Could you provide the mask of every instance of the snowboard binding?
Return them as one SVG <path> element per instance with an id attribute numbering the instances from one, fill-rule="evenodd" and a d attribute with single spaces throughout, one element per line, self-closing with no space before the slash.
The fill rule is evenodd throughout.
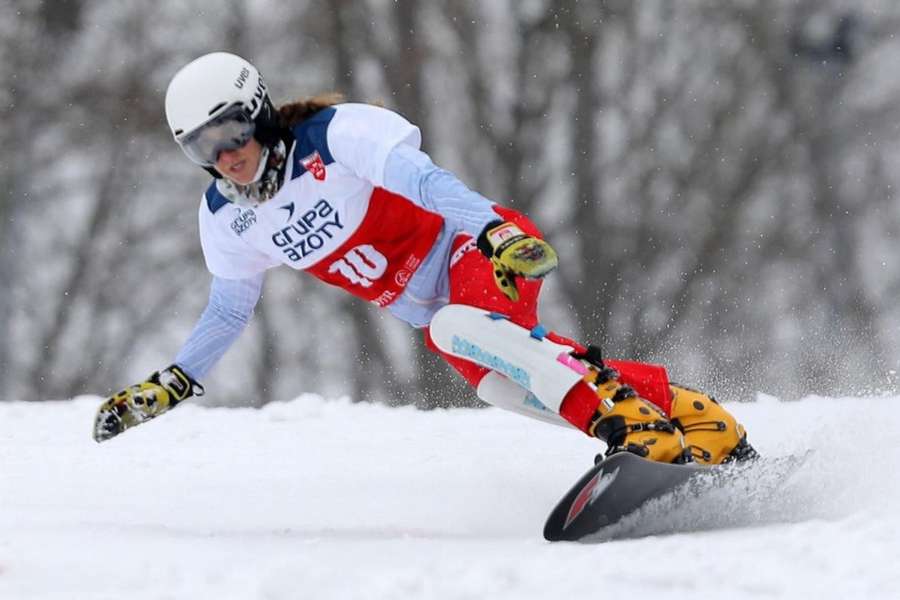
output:
<path id="1" fill-rule="evenodd" d="M 618 371 L 603 364 L 599 348 L 590 345 L 586 352 L 572 355 L 588 362 L 591 366 L 585 380 L 600 398 L 596 413 L 588 428 L 588 433 L 608 443 L 607 456 L 622 452 L 628 452 L 653 461 L 682 464 L 692 461 L 690 449 L 686 446 L 682 432 L 672 423 L 662 411 L 650 402 L 640 397 L 633 388 L 620 382 Z"/>
<path id="2" fill-rule="evenodd" d="M 747 441 L 746 432 L 733 416 L 711 397 L 696 390 L 664 381 L 669 393 L 664 404 L 658 404 L 644 398 L 628 385 L 623 383 L 619 373 L 603 360 L 601 348 L 588 345 L 583 351 L 572 352 L 572 356 L 588 366 L 589 374 L 585 379 L 595 390 L 600 399 L 596 414 L 590 425 L 589 433 L 607 442 L 609 447 L 605 456 L 626 451 L 654 461 L 681 464 L 692 462 L 708 465 L 757 459 L 759 455 Z"/>

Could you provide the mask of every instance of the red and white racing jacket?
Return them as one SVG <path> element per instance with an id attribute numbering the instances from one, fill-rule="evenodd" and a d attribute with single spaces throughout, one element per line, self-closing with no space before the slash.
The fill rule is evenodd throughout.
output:
<path id="1" fill-rule="evenodd" d="M 383 187 L 386 158 L 395 147 L 405 144 L 418 149 L 421 140 L 419 129 L 393 111 L 362 104 L 342 104 L 322 110 L 293 129 L 296 141 L 288 155 L 284 184 L 272 198 L 255 207 L 240 206 L 225 199 L 214 181 L 204 196 L 199 215 L 201 242 L 208 269 L 216 276 L 227 279 L 245 279 L 281 263 L 303 271 L 377 305 L 386 307 L 398 298 L 439 237 L 444 223 L 443 216 Z"/>

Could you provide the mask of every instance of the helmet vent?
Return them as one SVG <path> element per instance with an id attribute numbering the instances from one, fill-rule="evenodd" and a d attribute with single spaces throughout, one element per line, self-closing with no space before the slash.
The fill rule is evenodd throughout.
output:
<path id="1" fill-rule="evenodd" d="M 227 105 L 227 103 L 225 102 L 221 102 L 213 107 L 213 108 L 209 110 L 208 114 L 211 115 L 213 114 L 223 107 Z"/>

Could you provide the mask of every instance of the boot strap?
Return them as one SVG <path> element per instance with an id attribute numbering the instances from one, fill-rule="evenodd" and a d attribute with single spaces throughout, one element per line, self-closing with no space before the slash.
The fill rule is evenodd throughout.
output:
<path id="1" fill-rule="evenodd" d="M 627 425 L 624 429 L 629 433 L 645 431 L 661 431 L 667 433 L 675 433 L 675 427 L 670 421 L 657 420 L 657 421 Z"/>
<path id="2" fill-rule="evenodd" d="M 627 438 L 628 434 L 645 431 L 658 431 L 666 433 L 675 433 L 675 426 L 670 422 L 662 420 L 657 421 L 625 425 L 612 431 L 610 437 L 612 439 Z"/>
<path id="3" fill-rule="evenodd" d="M 618 371 L 609 367 L 603 367 L 599 368 L 589 368 L 588 380 L 595 385 L 601 385 L 613 380 L 618 380 L 619 376 Z"/>
<path id="4" fill-rule="evenodd" d="M 704 421 L 685 426 L 679 422 L 680 427 L 685 434 L 690 433 L 688 432 L 702 431 L 723 432 L 727 430 L 727 424 L 723 421 Z"/>
<path id="5" fill-rule="evenodd" d="M 630 443 L 623 445 L 609 445 L 604 455 L 608 457 L 614 454 L 625 452 L 629 452 L 645 458 L 649 455 L 649 448 L 643 444 Z"/>
<path id="6" fill-rule="evenodd" d="M 601 456 L 607 457 L 622 452 L 630 452 L 644 458 L 648 456 L 650 452 L 648 447 L 643 444 L 630 443 L 623 445 L 609 446 L 603 456 L 598 454 L 595 458 L 595 465 L 602 461 Z M 690 448 L 685 447 L 679 456 L 675 458 L 672 462 L 676 464 L 687 464 L 693 462 L 693 457 Z"/>
<path id="7" fill-rule="evenodd" d="M 582 360 L 600 369 L 605 368 L 602 358 L 602 351 L 600 347 L 593 345 L 588 345 L 584 353 L 576 352 L 572 352 L 570 355 L 577 359 Z"/>

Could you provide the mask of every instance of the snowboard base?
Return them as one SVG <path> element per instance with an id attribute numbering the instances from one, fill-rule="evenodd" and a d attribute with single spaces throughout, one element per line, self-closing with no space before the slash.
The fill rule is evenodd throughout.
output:
<path id="1" fill-rule="evenodd" d="M 733 509 L 739 505 L 762 511 L 765 494 L 777 491 L 791 473 L 805 461 L 807 455 L 762 459 L 744 463 L 708 466 L 694 464 L 680 465 L 653 462 L 623 451 L 604 460 L 584 474 L 555 507 L 545 523 L 544 536 L 548 541 L 602 541 L 623 537 L 635 537 L 686 529 L 693 530 L 740 523 Z"/>

